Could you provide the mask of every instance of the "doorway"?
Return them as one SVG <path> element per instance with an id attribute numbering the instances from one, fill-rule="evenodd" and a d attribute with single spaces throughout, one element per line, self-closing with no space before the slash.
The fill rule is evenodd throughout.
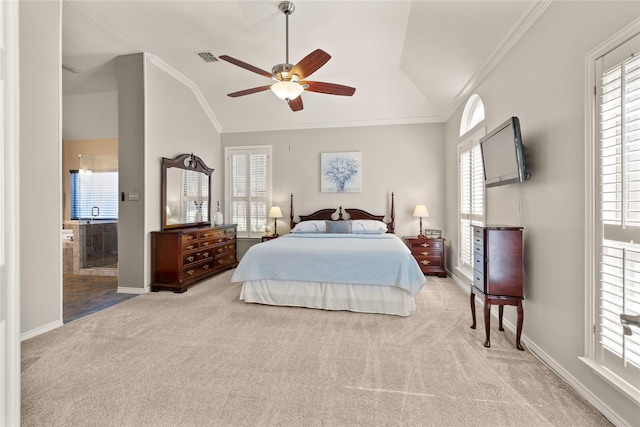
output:
<path id="1" fill-rule="evenodd" d="M 118 293 L 118 167 L 117 138 L 77 140 L 63 140 L 63 192 L 64 206 L 62 230 L 63 260 L 63 322 L 67 322 L 118 303 L 133 296 Z"/>

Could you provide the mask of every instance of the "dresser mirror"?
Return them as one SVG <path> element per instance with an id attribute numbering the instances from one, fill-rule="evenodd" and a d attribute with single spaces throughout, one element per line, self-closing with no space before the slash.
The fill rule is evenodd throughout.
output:
<path id="1" fill-rule="evenodd" d="M 211 194 L 211 182 L 213 169 L 207 167 L 200 158 L 191 154 L 183 154 L 173 159 L 162 158 L 162 183 L 161 218 L 162 230 L 211 224 L 210 208 Z"/>

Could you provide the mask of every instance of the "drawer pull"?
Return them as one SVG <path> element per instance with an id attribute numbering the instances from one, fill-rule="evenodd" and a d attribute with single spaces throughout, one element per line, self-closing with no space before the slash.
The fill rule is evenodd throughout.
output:
<path id="1" fill-rule="evenodd" d="M 193 245 L 189 245 L 186 247 L 187 249 L 188 250 L 194 249 L 195 246 Z"/>
<path id="2" fill-rule="evenodd" d="M 207 238 L 205 237 L 209 237 L 209 233 L 205 233 L 204 232 L 203 237 Z"/>
<path id="3" fill-rule="evenodd" d="M 194 256 L 192 255 L 188 257 L 187 256 L 187 261 L 189 262 L 193 262 L 194 258 Z"/>
<path id="4" fill-rule="evenodd" d="M 222 253 L 224 250 L 224 248 L 218 248 L 217 251 L 218 253 Z"/>
<path id="5" fill-rule="evenodd" d="M 421 262 L 423 265 L 427 265 L 430 264 L 430 261 L 426 260 L 422 260 Z"/>
<path id="6" fill-rule="evenodd" d="M 226 240 L 223 238 L 220 239 L 219 238 L 217 242 L 219 242 L 217 243 L 223 242 Z"/>
<path id="7" fill-rule="evenodd" d="M 218 264 L 220 264 L 220 265 L 225 263 L 227 261 L 223 259 L 220 260 L 218 260 Z"/>
<path id="8" fill-rule="evenodd" d="M 193 238 L 193 236 L 192 235 L 188 235 L 186 236 L 187 240 L 192 240 Z"/>
<path id="9" fill-rule="evenodd" d="M 209 242 L 203 242 L 202 245 L 204 247 L 208 246 Z"/>
<path id="10" fill-rule="evenodd" d="M 424 247 L 428 247 L 431 245 L 428 243 L 423 243 L 419 246 Z"/>
<path id="11" fill-rule="evenodd" d="M 425 251 L 424 251 L 420 253 L 424 256 L 430 255 L 429 254 L 429 252 Z"/>
<path id="12" fill-rule="evenodd" d="M 187 275 L 191 276 L 193 275 L 195 271 L 193 270 L 188 270 L 187 273 Z"/>
<path id="13" fill-rule="evenodd" d="M 204 252 L 203 255 L 205 258 L 208 257 L 209 257 L 209 252 Z"/>
<path id="14" fill-rule="evenodd" d="M 208 264 L 204 264 L 202 268 L 205 270 L 208 270 L 210 267 L 210 265 Z"/>

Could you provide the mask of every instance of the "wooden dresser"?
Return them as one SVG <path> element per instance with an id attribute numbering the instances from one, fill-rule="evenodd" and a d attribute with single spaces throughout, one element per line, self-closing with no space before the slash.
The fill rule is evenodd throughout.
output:
<path id="1" fill-rule="evenodd" d="M 236 225 L 221 225 L 221 226 L 189 228 L 172 230 L 159 231 L 151 233 L 152 268 L 152 276 L 151 291 L 157 291 L 163 289 L 172 290 L 178 293 L 186 292 L 188 286 L 223 270 L 237 266 Z"/>
<path id="2" fill-rule="evenodd" d="M 445 238 L 430 238 L 408 237 L 403 238 L 424 274 L 436 274 L 440 277 L 447 277 L 444 247 Z"/>
<path id="3" fill-rule="evenodd" d="M 472 316 L 472 329 L 476 328 L 475 301 L 475 294 L 480 294 L 484 299 L 484 315 L 486 339 L 484 343 L 484 347 L 490 347 L 490 311 L 491 305 L 499 305 L 499 330 L 504 331 L 502 323 L 504 305 L 517 306 L 517 323 L 516 346 L 519 350 L 523 350 L 520 341 L 523 319 L 523 309 L 522 302 L 524 298 L 523 281 L 523 248 L 522 227 L 490 226 L 474 226 L 474 260 L 473 283 L 471 287 L 470 300 Z"/>

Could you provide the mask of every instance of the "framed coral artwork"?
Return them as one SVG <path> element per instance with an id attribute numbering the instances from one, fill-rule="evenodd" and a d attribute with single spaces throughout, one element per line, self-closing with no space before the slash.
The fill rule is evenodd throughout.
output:
<path id="1" fill-rule="evenodd" d="M 361 175 L 362 165 L 360 152 L 342 152 L 340 153 L 321 153 L 321 192 L 331 192 L 335 193 L 352 192 L 362 192 Z"/>

